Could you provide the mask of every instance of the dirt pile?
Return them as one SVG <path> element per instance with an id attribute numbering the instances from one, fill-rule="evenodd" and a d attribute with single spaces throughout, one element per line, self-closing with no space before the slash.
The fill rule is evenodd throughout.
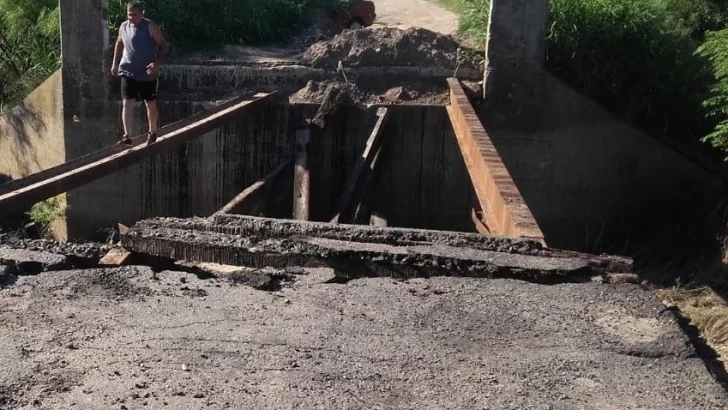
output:
<path id="1" fill-rule="evenodd" d="M 304 52 L 302 58 L 303 62 L 317 68 L 336 68 L 339 62 L 348 67 L 380 66 L 416 66 L 455 69 L 459 67 L 482 71 L 483 54 L 460 44 L 452 37 L 421 28 L 411 28 L 404 30 L 392 27 L 383 27 L 374 29 L 346 30 L 330 39 L 313 44 Z"/>
<path id="2" fill-rule="evenodd" d="M 396 104 L 405 103 L 410 104 L 443 105 L 448 102 L 448 95 L 446 87 L 440 87 L 412 82 L 404 82 L 393 88 L 382 89 L 375 87 L 369 87 L 365 84 L 356 84 L 333 81 L 309 81 L 306 86 L 289 97 L 289 103 L 322 103 L 332 87 L 342 87 L 347 90 L 350 104 Z"/>

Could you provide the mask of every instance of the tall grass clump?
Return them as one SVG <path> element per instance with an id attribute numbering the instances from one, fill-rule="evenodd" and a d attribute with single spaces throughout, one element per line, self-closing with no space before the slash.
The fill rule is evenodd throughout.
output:
<path id="1" fill-rule="evenodd" d="M 679 32 L 676 26 L 670 24 L 671 19 L 663 4 L 650 0 L 551 0 L 548 31 L 546 67 L 578 89 L 629 121 L 654 134 L 667 137 L 696 140 L 713 126 L 704 116 L 701 107 L 711 80 L 706 60 L 695 54 L 697 43 L 688 36 Z"/>
<path id="2" fill-rule="evenodd" d="M 286 38 L 309 22 L 311 12 L 317 9 L 330 10 L 343 6 L 345 0 L 217 0 L 213 1 L 187 0 L 146 0 L 145 5 L 145 15 L 160 25 L 168 38 L 178 47 L 185 48 L 202 44 L 259 44 L 278 41 Z M 127 0 L 109 0 L 109 22 L 113 39 L 117 35 L 119 25 L 125 18 Z"/>

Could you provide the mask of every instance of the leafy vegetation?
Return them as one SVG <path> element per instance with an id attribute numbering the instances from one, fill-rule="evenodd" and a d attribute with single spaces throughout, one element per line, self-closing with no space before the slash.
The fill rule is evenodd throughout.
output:
<path id="1" fill-rule="evenodd" d="M 60 26 L 57 0 L 0 0 L 0 107 L 11 106 L 22 100 L 28 92 L 42 82 L 60 66 Z"/>
<path id="2" fill-rule="evenodd" d="M 712 70 L 716 80 L 711 89 L 710 95 L 705 101 L 703 105 L 708 109 L 708 115 L 716 120 L 717 124 L 712 132 L 701 139 L 716 147 L 728 150 L 728 29 L 724 29 L 720 31 L 707 33 L 706 40 L 698 50 L 699 54 L 709 59 L 711 63 Z"/>
<path id="3" fill-rule="evenodd" d="M 702 139 L 728 151 L 728 114 L 725 107 L 728 100 L 728 81 L 726 77 L 728 44 L 725 32 L 710 32 L 725 28 L 728 21 L 728 10 L 724 0 L 550 0 L 549 22 L 547 28 L 547 68 L 584 93 L 638 126 L 656 135 L 686 141 Z M 440 0 L 449 8 L 460 13 L 460 32 L 481 45 L 485 45 L 490 0 Z"/>
<path id="4" fill-rule="evenodd" d="M 38 225 L 41 235 L 46 237 L 49 232 L 51 223 L 62 217 L 66 208 L 64 195 L 60 195 L 41 202 L 37 203 L 28 211 L 27 215 L 31 221 Z"/>
<path id="5" fill-rule="evenodd" d="M 301 28 L 307 21 L 312 11 L 318 8 L 328 10 L 343 6 L 345 0 L 226 0 L 204 1 L 182 0 L 146 0 L 146 15 L 162 26 L 166 35 L 177 48 L 184 48 L 239 43 L 258 44 L 280 40 Z M 14 106 L 51 74 L 60 67 L 60 29 L 58 0 L 0 0 L 0 108 Z M 109 0 L 109 22 L 111 38 L 115 39 L 119 25 L 126 17 L 126 0 Z"/>
<path id="6" fill-rule="evenodd" d="M 164 1 L 160 0 L 146 0 L 145 15 L 160 25 L 166 35 L 175 46 L 186 48 L 198 46 L 202 43 L 209 44 L 257 44 L 281 40 L 289 36 L 305 24 L 312 11 L 318 8 L 330 10 L 343 5 L 345 0 L 217 0 L 213 1 L 183 0 Z M 116 37 L 119 24 L 125 19 L 127 0 L 109 0 L 109 21 L 112 38 Z"/>

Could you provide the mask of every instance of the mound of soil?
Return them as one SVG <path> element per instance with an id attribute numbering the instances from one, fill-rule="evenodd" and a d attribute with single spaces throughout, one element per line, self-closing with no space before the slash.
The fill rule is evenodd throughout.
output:
<path id="1" fill-rule="evenodd" d="M 66 299 L 76 299 L 91 296 L 117 300 L 130 299 L 139 299 L 154 293 L 145 283 L 153 277 L 153 271 L 147 267 L 117 267 L 119 268 L 74 270 L 55 272 L 45 272 L 28 280 L 24 283 L 29 285 L 35 293 L 54 296 L 60 296 Z"/>
<path id="2" fill-rule="evenodd" d="M 313 44 L 302 55 L 303 62 L 317 68 L 335 68 L 341 60 L 344 65 L 353 67 L 374 66 L 410 66 L 437 67 L 453 69 L 459 66 L 476 70 L 482 69 L 483 53 L 463 46 L 451 36 L 438 33 L 422 28 L 411 28 L 404 30 L 392 27 L 383 27 L 374 29 L 346 30 L 330 39 Z"/>
<path id="3" fill-rule="evenodd" d="M 405 103 L 410 104 L 443 105 L 448 101 L 447 88 L 415 83 L 402 83 L 396 87 L 385 89 L 368 88 L 363 84 L 347 84 L 335 81 L 309 81 L 307 85 L 289 97 L 289 103 L 323 103 L 327 94 L 332 87 L 344 87 L 348 93 L 349 101 L 354 104 L 398 104 Z"/>

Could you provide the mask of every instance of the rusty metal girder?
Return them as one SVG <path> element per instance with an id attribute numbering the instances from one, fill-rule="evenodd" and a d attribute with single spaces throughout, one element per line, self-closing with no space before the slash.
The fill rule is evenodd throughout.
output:
<path id="1" fill-rule="evenodd" d="M 532 213 L 518 189 L 501 157 L 476 113 L 459 81 L 454 77 L 447 80 L 450 90 L 450 105 L 446 107 L 462 154 L 475 191 L 489 229 L 492 233 L 505 236 L 530 238 L 545 244 L 544 236 Z"/>

